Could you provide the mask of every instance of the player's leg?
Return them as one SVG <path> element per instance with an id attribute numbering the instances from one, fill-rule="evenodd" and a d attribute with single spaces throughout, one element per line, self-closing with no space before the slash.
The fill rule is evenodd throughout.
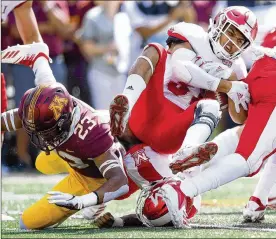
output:
<path id="1" fill-rule="evenodd" d="M 275 142 L 276 140 L 275 124 L 276 120 L 276 109 L 270 106 L 261 105 L 257 107 L 251 107 L 249 114 L 250 116 L 242 133 L 236 153 L 229 155 L 210 163 L 210 166 L 204 170 L 198 175 L 190 179 L 183 180 L 182 189 L 186 196 L 192 197 L 223 185 L 243 176 L 252 175 L 258 171 L 262 164 L 265 156 L 273 151 L 273 145 L 266 142 Z"/>
<path id="2" fill-rule="evenodd" d="M 265 166 L 259 181 L 252 196 L 250 198 L 246 206 L 243 211 L 243 216 L 246 221 L 258 221 L 264 219 L 264 215 L 266 207 L 267 207 L 269 194 L 270 194 L 271 190 L 276 183 L 276 154 L 273 154 L 268 160 L 268 161 Z"/>
<path id="3" fill-rule="evenodd" d="M 195 145 L 206 142 L 211 135 L 213 131 L 216 127 L 221 117 L 221 112 L 219 103 L 215 100 L 200 100 L 197 104 L 195 112 L 194 120 L 193 120 L 192 124 L 187 131 L 183 144 L 183 147 L 187 147 Z"/>
<path id="4" fill-rule="evenodd" d="M 49 175 L 53 174 L 68 173 L 70 168 L 70 167 L 67 162 L 62 159 L 58 154 L 51 150 L 50 155 L 46 155 L 46 153 L 44 152 L 39 152 L 41 153 L 37 156 L 35 164 L 37 170 L 44 174 Z"/>
<path id="5" fill-rule="evenodd" d="M 269 195 L 268 202 L 267 206 L 272 209 L 276 210 L 276 185 L 275 183 L 271 190 Z"/>
<path id="6" fill-rule="evenodd" d="M 2 59 L 2 63 L 17 64 L 24 65 L 30 67 L 33 71 L 35 75 L 35 85 L 46 84 L 50 84 L 56 82 L 55 78 L 49 64 L 50 59 L 49 56 L 49 50 L 48 46 L 44 43 L 32 43 L 34 44 L 22 45 L 18 45 L 10 47 L 1 52 Z"/>
<path id="7" fill-rule="evenodd" d="M 20 227 L 23 229 L 43 229 L 56 226 L 60 224 L 70 216 L 78 211 L 74 210 L 70 210 L 66 208 L 57 206 L 53 204 L 48 203 L 47 199 L 48 195 L 45 195 L 44 197 L 35 203 L 24 211 L 20 220 Z M 53 188 L 52 191 L 59 191 L 72 194 L 73 195 L 83 195 L 95 190 L 103 184 L 104 179 L 96 179 L 85 177 L 79 174 L 75 171 L 71 169 L 69 175 L 66 177 Z"/>
<path id="8" fill-rule="evenodd" d="M 244 126 L 238 126 L 231 129 L 226 130 L 214 138 L 212 141 L 198 145 L 197 145 L 191 147 L 183 148 L 173 155 L 172 162 L 170 166 L 174 173 L 180 172 L 196 165 L 202 165 L 203 168 L 209 166 L 210 159 L 213 163 L 217 159 L 219 159 L 225 156 L 235 152 L 239 141 L 239 136 Z"/>

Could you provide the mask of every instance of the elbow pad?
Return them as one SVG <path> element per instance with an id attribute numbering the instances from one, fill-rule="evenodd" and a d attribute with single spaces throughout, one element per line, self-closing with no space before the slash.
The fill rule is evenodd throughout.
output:
<path id="1" fill-rule="evenodd" d="M 196 54 L 192 51 L 188 49 L 184 48 L 180 48 L 173 53 L 171 61 L 173 78 L 177 80 L 177 81 L 181 81 L 191 86 L 198 88 L 214 91 L 216 91 L 218 86 L 221 80 L 215 77 L 214 77 L 207 73 L 202 69 L 200 67 L 193 63 L 194 62 L 196 58 Z"/>

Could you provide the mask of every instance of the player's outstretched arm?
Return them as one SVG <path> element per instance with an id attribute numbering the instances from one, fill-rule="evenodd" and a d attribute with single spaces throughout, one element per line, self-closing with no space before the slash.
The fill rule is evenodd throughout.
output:
<path id="1" fill-rule="evenodd" d="M 14 131 L 18 129 L 22 128 L 22 122 L 19 116 L 18 112 L 18 108 L 17 108 L 5 112 L 1 114 L 1 131 L 4 132 L 10 131 Z"/>
<path id="2" fill-rule="evenodd" d="M 95 220 L 95 224 L 100 228 L 122 227 L 137 227 L 144 226 L 143 224 L 138 218 L 136 214 L 131 214 L 120 217 L 115 217 L 110 213 L 108 212 L 103 215 L 99 217 Z"/>
<path id="3" fill-rule="evenodd" d="M 110 148 L 110 149 L 93 160 L 107 181 L 99 188 L 95 191 L 85 195 L 81 196 L 77 196 L 57 191 L 53 191 L 49 192 L 48 202 L 63 207 L 75 210 L 80 210 L 80 209 L 103 203 L 110 201 L 127 193 L 129 189 L 127 178 L 124 173 L 120 161 L 120 155 L 117 150 L 114 150 L 114 148 Z"/>
<path id="4" fill-rule="evenodd" d="M 21 38 L 23 40 L 24 44 L 30 44 L 34 42 L 43 42 L 42 38 L 40 34 L 36 18 L 32 8 L 32 1 L 26 1 L 26 2 L 13 10 L 16 22 L 16 25 Z"/>

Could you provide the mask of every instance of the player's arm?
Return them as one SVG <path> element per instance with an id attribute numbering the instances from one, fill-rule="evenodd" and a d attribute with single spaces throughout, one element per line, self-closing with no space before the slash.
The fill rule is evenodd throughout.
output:
<path id="1" fill-rule="evenodd" d="M 43 42 L 42 38 L 39 31 L 37 21 L 32 8 L 32 1 L 26 1 L 26 2 L 13 10 L 14 16 L 15 16 L 16 24 L 19 34 L 24 44 L 30 44 L 34 42 Z"/>
<path id="2" fill-rule="evenodd" d="M 130 70 L 128 76 L 126 84 L 124 89 L 123 94 L 124 95 L 128 98 L 130 106 L 130 110 L 134 105 L 145 88 L 154 72 L 156 66 L 159 60 L 159 54 L 156 48 L 152 46 L 147 46 L 143 51 L 142 53 L 137 59 Z"/>
<path id="3" fill-rule="evenodd" d="M 104 177 L 107 181 L 99 188 L 95 192 L 98 196 L 98 200 L 97 204 L 105 203 L 116 198 L 121 196 L 125 194 L 129 191 L 128 181 L 126 176 L 122 168 L 120 160 L 121 155 L 118 149 L 115 149 L 111 148 L 103 154 L 93 160 Z"/>
<path id="4" fill-rule="evenodd" d="M 187 48 L 184 44 L 186 43 L 182 43 L 177 45 L 173 48 L 171 61 L 172 67 L 172 73 L 176 79 L 194 87 L 212 91 L 225 93 L 234 101 L 235 109 L 239 114 L 240 110 L 240 103 L 244 109 L 247 110 L 247 104 L 249 101 L 250 96 L 248 92 L 248 86 L 243 82 L 231 81 L 236 78 L 236 74 L 229 68 L 222 65 L 218 63 L 207 63 L 203 62 L 201 58 L 196 55 L 195 52 Z"/>
<path id="5" fill-rule="evenodd" d="M 202 64 L 203 65 L 204 63 L 201 58 L 197 56 L 195 52 L 192 49 L 188 42 L 178 44 L 173 48 L 171 61 L 173 74 L 176 78 L 176 79 L 194 87 L 209 90 L 215 92 L 219 92 L 228 93 L 231 88 L 231 83 L 226 80 L 222 80 L 209 74 L 199 66 Z"/>
<path id="6" fill-rule="evenodd" d="M 19 116 L 18 112 L 18 108 L 17 108 L 15 109 L 14 109 L 7 111 L 3 113 L 1 113 L 1 131 L 4 132 L 10 131 L 14 131 L 18 129 L 22 128 L 22 122 Z"/>
<path id="7" fill-rule="evenodd" d="M 120 217 L 115 217 L 110 213 L 108 212 L 103 215 L 99 217 L 95 220 L 95 224 L 100 228 L 122 227 L 140 227 L 144 226 L 144 225 L 138 218 L 136 214 L 131 214 Z"/>
<path id="8" fill-rule="evenodd" d="M 120 163 L 120 155 L 119 151 L 112 148 L 93 160 L 107 181 L 99 188 L 95 191 L 81 196 L 75 196 L 70 194 L 57 191 L 48 192 L 49 195 L 51 195 L 48 199 L 49 203 L 52 203 L 67 208 L 76 210 L 95 205 L 105 203 L 123 195 L 128 192 L 129 188 L 127 178 L 124 173 L 122 167 Z"/>

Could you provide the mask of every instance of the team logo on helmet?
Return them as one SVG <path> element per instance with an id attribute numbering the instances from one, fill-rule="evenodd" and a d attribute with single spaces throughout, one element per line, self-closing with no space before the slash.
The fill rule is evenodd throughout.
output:
<path id="1" fill-rule="evenodd" d="M 146 161 L 145 162 L 149 160 L 149 158 L 146 154 L 144 149 L 140 149 L 142 150 L 139 150 L 131 155 L 133 157 L 135 164 L 136 167 L 140 165 L 142 161 Z"/>
<path id="2" fill-rule="evenodd" d="M 60 117 L 62 113 L 64 107 L 68 104 L 68 100 L 67 98 L 63 98 L 56 95 L 53 100 L 49 106 L 49 109 L 53 111 L 54 116 L 55 120 L 58 120 Z"/>

